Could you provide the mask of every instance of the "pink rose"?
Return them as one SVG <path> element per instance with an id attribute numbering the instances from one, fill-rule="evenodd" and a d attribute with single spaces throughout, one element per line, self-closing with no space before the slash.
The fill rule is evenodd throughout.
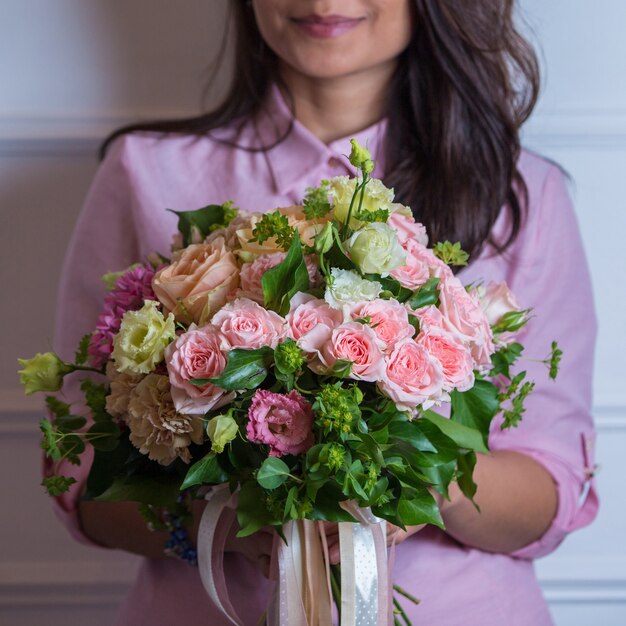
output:
<path id="1" fill-rule="evenodd" d="M 263 304 L 262 278 L 264 273 L 280 264 L 287 255 L 283 252 L 269 254 L 264 254 L 258 257 L 253 261 L 242 265 L 240 274 L 241 282 L 242 295 Z M 305 255 L 305 262 L 311 287 L 319 286 L 321 282 L 321 276 L 317 264 L 317 258 L 313 255 Z"/>
<path id="2" fill-rule="evenodd" d="M 505 282 L 496 283 L 495 281 L 490 281 L 486 287 L 480 286 L 476 290 L 480 305 L 490 325 L 496 325 L 504 315 L 510 312 L 517 312 L 521 310 L 513 294 L 509 289 Z"/>
<path id="3" fill-rule="evenodd" d="M 234 254 L 226 248 L 222 238 L 218 238 L 210 244 L 195 244 L 174 253 L 171 264 L 158 271 L 154 277 L 152 285 L 157 297 L 167 310 L 172 312 L 177 320 L 187 323 L 205 324 L 216 310 L 222 307 L 239 285 L 239 268 Z"/>
<path id="4" fill-rule="evenodd" d="M 443 388 L 446 392 L 452 390 L 465 391 L 471 388 L 474 384 L 473 359 L 469 349 L 466 345 L 451 334 L 439 328 L 432 327 L 426 332 L 421 332 L 415 341 L 427 349 L 428 353 L 440 363 L 444 381 Z"/>
<path id="5" fill-rule="evenodd" d="M 340 325 L 343 321 L 343 317 L 342 312 L 331 307 L 327 304 L 325 300 L 316 298 L 309 294 L 298 292 L 291 300 L 291 307 L 289 312 L 286 317 L 289 328 L 289 335 L 298 342 L 314 329 L 320 326 L 323 326 L 331 330 Z"/>
<path id="6" fill-rule="evenodd" d="M 442 329 L 446 327 L 446 321 L 438 308 L 434 305 L 428 305 L 430 306 L 421 307 L 412 313 L 418 318 L 420 326 L 420 330 L 428 330 L 432 328 L 437 328 Z"/>
<path id="7" fill-rule="evenodd" d="M 386 375 L 376 384 L 383 393 L 394 401 L 399 409 L 413 411 L 421 404 L 426 408 L 443 399 L 443 376 L 440 363 L 430 355 L 424 346 L 420 345 L 409 337 L 397 343 L 386 363 Z"/>
<path id="8" fill-rule="evenodd" d="M 416 240 L 410 239 L 403 243 L 406 254 L 406 260 L 405 265 L 394 270 L 389 274 L 395 279 L 404 287 L 413 290 L 417 289 L 433 277 L 445 278 L 454 276 L 449 267 L 435 255 L 431 249 L 427 248 Z"/>
<path id="9" fill-rule="evenodd" d="M 446 321 L 446 329 L 457 335 L 461 340 L 469 345 L 472 355 L 477 366 L 485 366 L 491 364 L 490 356 L 494 351 L 493 337 L 489 323 L 480 306 L 477 299 L 467 292 L 458 278 L 452 277 L 441 282 L 439 286 L 440 302 L 440 309 Z"/>
<path id="10" fill-rule="evenodd" d="M 351 311 L 351 319 L 370 318 L 369 325 L 378 337 L 385 350 L 391 350 L 396 343 L 404 338 L 411 337 L 415 334 L 415 330 L 408 320 L 408 310 L 396 300 L 377 299 L 372 301 L 359 304 Z"/>
<path id="11" fill-rule="evenodd" d="M 296 455 L 306 452 L 315 442 L 312 430 L 314 416 L 312 407 L 296 390 L 284 395 L 265 390 L 258 390 L 253 397 L 248 414 L 247 435 L 249 441 L 258 443 L 270 445 L 269 456 L 279 457 L 287 454 Z"/>
<path id="12" fill-rule="evenodd" d="M 410 209 L 403 208 L 392 212 L 386 223 L 396 231 L 400 243 L 404 244 L 407 240 L 412 239 L 424 246 L 428 246 L 428 238 L 425 226 L 420 223 L 416 222 L 412 215 L 409 214 Z"/>
<path id="13" fill-rule="evenodd" d="M 223 372 L 227 362 L 226 352 L 230 347 L 214 326 L 210 325 L 200 328 L 192 325 L 188 331 L 182 334 L 165 349 L 165 356 L 171 389 L 171 395 L 176 409 L 179 413 L 200 415 L 231 402 L 234 395 L 210 383 L 200 387 L 189 383 L 193 379 L 203 379 L 217 377 Z"/>
<path id="14" fill-rule="evenodd" d="M 330 333 L 329 340 L 322 345 L 320 351 L 321 361 L 327 368 L 331 368 L 338 359 L 349 361 L 353 363 L 351 378 L 368 381 L 376 381 L 383 377 L 385 369 L 384 356 L 379 345 L 378 337 L 371 327 L 357 322 L 349 322 L 340 325 Z"/>
<path id="15" fill-rule="evenodd" d="M 264 346 L 269 346 L 273 348 L 286 337 L 286 322 L 281 316 L 274 312 L 265 309 L 255 302 L 245 298 L 240 298 L 225 306 L 215 314 L 211 321 L 213 325 L 217 327 L 228 342 L 233 348 L 254 349 Z"/>

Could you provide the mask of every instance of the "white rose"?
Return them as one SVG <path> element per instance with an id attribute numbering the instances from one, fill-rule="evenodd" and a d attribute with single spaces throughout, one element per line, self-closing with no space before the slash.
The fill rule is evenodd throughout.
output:
<path id="1" fill-rule="evenodd" d="M 360 277 L 357 272 L 350 270 L 344 270 L 332 268 L 331 273 L 332 279 L 331 283 L 327 286 L 325 294 L 325 300 L 332 308 L 341 309 L 343 306 L 360 302 L 373 300 L 377 298 L 382 290 L 382 286 L 379 282 L 366 280 Z"/>
<path id="2" fill-rule="evenodd" d="M 346 245 L 352 260 L 364 274 L 379 274 L 385 277 L 393 270 L 405 265 L 406 255 L 394 230 L 385 223 L 375 222 L 366 225 L 354 233 Z"/>

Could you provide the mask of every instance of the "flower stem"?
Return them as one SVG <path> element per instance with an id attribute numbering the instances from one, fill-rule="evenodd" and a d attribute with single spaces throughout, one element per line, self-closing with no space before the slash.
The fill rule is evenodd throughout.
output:
<path id="1" fill-rule="evenodd" d="M 412 626 L 411 622 L 405 612 L 396 598 L 393 598 L 393 603 L 396 609 L 396 611 L 402 618 L 405 623 L 406 626 Z"/>
<path id="2" fill-rule="evenodd" d="M 337 608 L 339 623 L 341 622 L 341 606 L 340 565 L 330 565 L 330 578 L 332 594 Z"/>
<path id="3" fill-rule="evenodd" d="M 397 585 L 393 585 L 393 587 L 394 591 L 395 591 L 403 596 L 408 599 L 415 604 L 420 604 L 421 601 L 401 587 Z"/>

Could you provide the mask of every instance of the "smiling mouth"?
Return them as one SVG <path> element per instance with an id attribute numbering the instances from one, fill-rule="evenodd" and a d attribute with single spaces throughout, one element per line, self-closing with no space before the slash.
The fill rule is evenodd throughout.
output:
<path id="1" fill-rule="evenodd" d="M 323 16 L 313 14 L 303 17 L 291 18 L 291 22 L 297 26 L 301 31 L 313 37 L 322 38 L 331 38 L 340 36 L 356 28 L 365 18 L 355 18 L 337 15 Z"/>

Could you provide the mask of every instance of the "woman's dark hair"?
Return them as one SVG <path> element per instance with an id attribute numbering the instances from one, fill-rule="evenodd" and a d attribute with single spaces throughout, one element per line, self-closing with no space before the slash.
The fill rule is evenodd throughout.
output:
<path id="1" fill-rule="evenodd" d="M 519 129 L 535 107 L 539 86 L 538 62 L 532 47 L 515 29 L 513 16 L 516 0 L 482 0 L 475 2 L 460 0 L 413 0 L 414 32 L 408 48 L 402 53 L 389 90 L 384 183 L 395 189 L 397 201 L 412 207 L 417 219 L 426 226 L 432 241 L 460 241 L 464 249 L 475 257 L 488 241 L 499 253 L 507 248 L 518 234 L 527 198 L 527 189 L 516 165 L 520 152 Z M 101 154 L 118 135 L 141 130 L 198 135 L 206 135 L 212 129 L 246 119 L 260 111 L 268 95 L 271 84 L 279 80 L 276 57 L 261 39 L 252 10 L 244 0 L 232 2 L 235 33 L 235 73 L 229 92 L 221 105 L 209 113 L 187 119 L 136 124 L 116 130 L 103 144 Z M 503 206 L 509 211 L 511 227 L 502 241 L 490 240 L 491 229 Z"/>

